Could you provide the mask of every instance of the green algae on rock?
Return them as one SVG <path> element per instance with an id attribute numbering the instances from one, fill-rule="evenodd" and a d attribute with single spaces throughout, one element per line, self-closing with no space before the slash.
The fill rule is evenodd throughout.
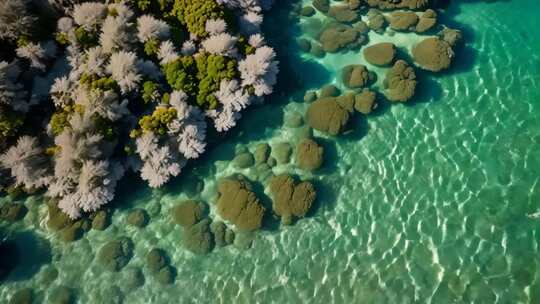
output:
<path id="1" fill-rule="evenodd" d="M 273 177 L 269 184 L 269 188 L 272 195 L 273 203 L 273 209 L 276 214 L 281 217 L 282 223 L 286 225 L 292 224 L 293 216 L 300 218 L 304 217 L 311 207 L 316 198 L 316 192 L 312 184 L 308 182 L 302 182 L 296 185 L 294 180 L 291 176 L 283 174 Z"/>
<path id="2" fill-rule="evenodd" d="M 361 93 L 355 95 L 354 109 L 358 112 L 364 114 L 369 114 L 377 107 L 376 98 L 376 94 L 375 92 L 368 89 L 364 89 Z"/>
<path id="3" fill-rule="evenodd" d="M 311 104 L 308 109 L 306 115 L 306 120 L 309 126 L 319 131 L 333 135 L 338 135 L 344 131 L 348 123 L 350 116 L 348 111 L 340 106 L 335 97 L 325 97 L 319 99 Z"/>
<path id="4" fill-rule="evenodd" d="M 390 28 L 397 31 L 414 31 L 419 19 L 416 13 L 409 11 L 397 11 L 391 13 L 389 17 L 390 23 Z"/>
<path id="5" fill-rule="evenodd" d="M 376 81 L 376 74 L 368 70 L 365 65 L 357 64 L 355 65 L 349 65 L 343 68 L 342 73 L 342 80 L 345 86 L 352 89 L 362 88 L 370 85 Z"/>
<path id="6" fill-rule="evenodd" d="M 101 231 L 105 230 L 110 224 L 111 223 L 109 211 L 107 210 L 100 210 L 91 215 L 92 223 L 91 225 L 93 229 Z"/>
<path id="7" fill-rule="evenodd" d="M 212 250 L 213 246 L 213 241 L 212 234 L 210 230 L 210 219 L 204 219 L 196 224 L 190 227 L 186 228 L 183 235 L 183 243 L 186 248 L 190 251 L 196 254 L 207 254 Z"/>
<path id="8" fill-rule="evenodd" d="M 250 184 L 245 180 L 241 180 L 234 178 L 226 178 L 219 181 L 218 186 L 219 197 L 217 203 L 217 209 L 220 216 L 224 219 L 231 222 L 241 231 L 250 231 L 258 229 L 262 226 L 262 219 L 265 213 L 265 209 L 260 202 L 253 191 Z"/>
<path id="9" fill-rule="evenodd" d="M 113 272 L 117 272 L 121 270 L 125 266 L 126 266 L 132 257 L 133 253 L 133 243 L 128 237 L 123 237 L 116 240 L 110 241 L 103 245 L 99 251 L 97 257 L 97 261 L 106 269 Z"/>
<path id="10" fill-rule="evenodd" d="M 365 58 L 367 62 L 373 65 L 378 66 L 387 66 L 393 63 L 394 59 L 396 55 L 396 47 L 393 43 L 389 42 L 383 42 L 381 43 L 374 44 L 365 48 L 363 52 Z"/>
<path id="11" fill-rule="evenodd" d="M 417 83 L 416 76 L 414 69 L 406 62 L 402 60 L 398 60 L 391 69 L 387 72 L 386 76 L 385 83 L 387 87 L 386 94 L 387 98 L 391 101 L 400 102 L 405 102 L 409 100 L 414 96 L 416 88 Z"/>
<path id="12" fill-rule="evenodd" d="M 412 54 L 415 62 L 423 69 L 434 72 L 438 72 L 449 68 L 454 56 L 454 52 L 451 45 L 444 40 L 435 37 L 431 37 L 422 41 L 413 47 Z"/>
<path id="13" fill-rule="evenodd" d="M 141 228 L 147 225 L 149 220 L 149 217 L 147 213 L 144 209 L 138 209 L 140 208 L 132 210 L 128 215 L 126 219 L 128 224 L 134 227 Z"/>
<path id="14" fill-rule="evenodd" d="M 299 168 L 308 171 L 313 171 L 321 167 L 323 163 L 324 148 L 312 139 L 302 139 L 298 144 L 296 150 L 296 162 Z"/>
<path id="15" fill-rule="evenodd" d="M 181 203 L 173 208 L 172 212 L 173 216 L 173 219 L 175 223 L 180 225 L 185 228 L 191 227 L 201 220 L 204 216 L 204 213 L 206 209 L 206 204 L 191 200 L 189 200 Z"/>
<path id="16" fill-rule="evenodd" d="M 233 161 L 234 166 L 239 169 L 244 169 L 252 166 L 255 164 L 254 155 L 248 152 L 245 152 L 240 154 L 236 155 Z"/>

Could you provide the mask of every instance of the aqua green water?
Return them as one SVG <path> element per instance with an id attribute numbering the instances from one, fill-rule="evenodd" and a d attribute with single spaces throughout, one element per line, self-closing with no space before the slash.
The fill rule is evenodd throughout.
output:
<path id="1" fill-rule="evenodd" d="M 244 252 L 232 247 L 215 250 L 207 256 L 193 256 L 182 247 L 181 229 L 170 222 L 169 209 L 177 201 L 188 197 L 215 201 L 215 178 L 238 172 L 230 163 L 235 147 L 242 145 L 252 149 L 257 142 L 293 141 L 300 131 L 282 127 L 282 113 L 306 109 L 297 96 L 274 97 L 273 103 L 248 113 L 236 133 L 194 166 L 192 173 L 161 190 L 154 191 L 130 182 L 124 183 L 112 226 L 103 232 L 90 231 L 82 240 L 71 244 L 63 244 L 45 227 L 46 209 L 36 197 L 26 202 L 31 211 L 22 222 L 7 228 L 13 231 L 32 231 L 38 240 L 23 255 L 28 263 L 0 286 L 0 303 L 9 298 L 17 288 L 32 287 L 45 302 L 54 286 L 65 285 L 75 290 L 80 303 L 110 303 L 119 289 L 126 303 L 516 303 L 540 303 L 540 220 L 533 215 L 540 211 L 540 57 L 540 31 L 537 20 L 540 4 L 535 0 L 489 2 L 463 1 L 452 6 L 445 17 L 447 22 L 464 29 L 468 45 L 459 54 L 453 70 L 440 76 L 422 75 L 419 95 L 413 104 L 387 107 L 366 120 L 358 119 L 353 133 L 338 139 L 316 135 L 326 146 L 326 167 L 314 176 L 308 176 L 289 165 L 275 168 L 274 173 L 290 171 L 315 181 L 320 193 L 319 206 L 312 216 L 289 227 L 259 232 L 251 249 Z M 141 267 L 146 276 L 145 286 L 135 290 L 126 289 L 126 272 L 104 273 L 93 257 L 106 241 L 122 235 L 130 236 L 135 244 L 135 255 L 127 267 Z M 295 56 L 291 47 L 290 62 L 297 74 L 289 79 L 308 87 L 336 81 L 342 66 L 362 61 L 359 54 L 351 53 L 329 56 L 319 61 L 304 55 Z M 155 246 L 165 249 L 177 270 L 176 283 L 170 286 L 160 286 L 143 266 L 146 253 Z M 150 224 L 141 230 L 125 226 L 126 211 L 134 206 L 146 208 L 151 216 Z M 390 39 L 405 49 L 419 37 L 402 35 L 386 38 L 371 34 L 371 41 Z M 295 35 L 308 35 L 316 23 L 299 22 L 286 28 Z M 204 190 L 195 196 L 184 190 L 198 178 L 204 183 Z M 52 266 L 60 272 L 58 278 L 48 285 L 43 278 Z M 263 180 L 252 168 L 240 172 L 254 180 Z M 284 35 L 275 35 L 278 42 L 288 42 Z M 285 29 L 277 21 L 270 29 Z M 280 20 L 279 10 L 270 17 Z"/>

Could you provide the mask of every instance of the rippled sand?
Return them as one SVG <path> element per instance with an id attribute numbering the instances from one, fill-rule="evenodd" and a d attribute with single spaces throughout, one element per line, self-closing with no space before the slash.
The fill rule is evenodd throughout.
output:
<path id="1" fill-rule="evenodd" d="M 454 5 L 446 19 L 464 29 L 468 45 L 459 55 L 452 70 L 439 77 L 422 73 L 420 91 L 414 104 L 390 106 L 366 121 L 358 118 L 356 132 L 335 140 L 316 134 L 326 147 L 326 166 L 318 175 L 302 177 L 314 179 L 321 195 L 318 208 L 312 216 L 286 228 L 258 233 L 251 250 L 241 251 L 231 246 L 215 250 L 207 256 L 193 256 L 181 246 L 181 229 L 171 223 L 169 210 L 177 201 L 187 198 L 182 189 L 197 176 L 204 179 L 204 190 L 199 198 L 213 203 L 215 196 L 215 178 L 237 172 L 229 162 L 238 143 L 253 149 L 257 142 L 278 142 L 296 137 L 300 131 L 281 127 L 283 111 L 304 111 L 305 104 L 294 102 L 268 105 L 251 112 L 238 129 L 243 130 L 212 151 L 190 174 L 162 190 L 153 191 L 125 181 L 121 198 L 113 218 L 113 225 L 104 232 L 91 231 L 80 241 L 66 245 L 47 231 L 45 223 L 46 207 L 33 197 L 26 204 L 33 207 L 22 223 L 12 227 L 22 231 L 30 227 L 44 241 L 38 242 L 38 254 L 50 252 L 51 265 L 26 269 L 26 273 L 36 274 L 29 279 L 19 270 L 19 280 L 10 280 L 0 285 L 0 302 L 4 302 L 20 287 L 33 287 L 40 299 L 46 299 L 53 287 L 63 285 L 75 290 L 80 303 L 111 303 L 120 292 L 126 303 L 473 303 L 540 303 L 540 260 L 539 256 L 540 220 L 533 215 L 540 210 L 540 29 L 536 24 L 540 4 L 534 0 L 487 3 L 472 1 Z M 145 286 L 133 291 L 125 287 L 127 271 L 116 273 L 104 272 L 93 258 L 105 241 L 124 235 L 133 239 L 136 254 L 126 267 L 141 267 L 146 277 Z M 166 250 L 177 273 L 175 285 L 160 286 L 144 267 L 146 254 L 152 246 Z M 324 57 L 309 66 L 325 69 L 331 83 L 345 64 L 363 62 L 359 54 L 349 53 Z M 142 230 L 125 226 L 126 210 L 134 206 L 145 208 L 151 216 L 150 224 Z M 416 41 L 414 35 L 387 37 L 371 34 L 371 42 L 390 39 L 406 49 Z M 52 266 L 60 272 L 58 278 L 48 285 L 43 280 Z M 258 177 L 252 168 L 241 172 L 253 179 Z M 307 83 L 314 77 L 302 70 Z M 295 169 L 277 166 L 275 172 Z M 385 69 L 379 69 L 379 87 Z"/>

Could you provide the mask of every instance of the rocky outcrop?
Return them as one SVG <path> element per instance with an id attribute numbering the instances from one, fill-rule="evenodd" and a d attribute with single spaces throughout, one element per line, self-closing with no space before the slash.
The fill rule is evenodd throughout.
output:
<path id="1" fill-rule="evenodd" d="M 414 60 L 421 68 L 434 72 L 438 72 L 446 69 L 450 67 L 454 54 L 451 45 L 446 41 L 439 38 L 431 37 L 422 41 L 413 47 L 412 52 Z"/>
<path id="2" fill-rule="evenodd" d="M 265 209 L 260 202 L 251 188 L 251 186 L 247 181 L 234 178 L 227 178 L 220 181 L 218 185 L 219 198 L 217 204 L 217 209 L 219 214 L 222 218 L 231 222 L 241 231 L 252 231 L 260 228 L 262 224 L 262 219 L 265 213 Z"/>
<path id="3" fill-rule="evenodd" d="M 434 27 L 436 25 L 437 21 L 437 13 L 433 10 L 429 9 L 424 12 L 420 17 L 415 29 L 416 33 L 424 33 L 428 31 Z"/>
<path id="4" fill-rule="evenodd" d="M 387 87 L 386 96 L 390 101 L 399 102 L 405 102 L 409 100 L 414 96 L 417 83 L 416 79 L 416 75 L 414 69 L 408 65 L 404 60 L 398 60 L 394 65 L 387 73 L 385 83 Z"/>
<path id="5" fill-rule="evenodd" d="M 337 21 L 343 23 L 352 23 L 357 21 L 360 17 L 360 16 L 357 10 L 353 9 L 352 9 L 347 5 L 337 5 L 335 6 L 331 6 L 328 12 L 328 15 L 332 17 Z"/>
<path id="6" fill-rule="evenodd" d="M 368 89 L 364 89 L 361 93 L 355 95 L 355 99 L 354 108 L 357 112 L 364 114 L 368 114 L 372 112 L 376 107 L 377 106 L 376 101 L 376 93 Z"/>
<path id="7" fill-rule="evenodd" d="M 299 168 L 308 171 L 313 171 L 321 167 L 323 163 L 324 148 L 312 139 L 303 139 L 298 143 L 296 151 L 296 162 Z"/>
<path id="8" fill-rule="evenodd" d="M 393 30 L 400 31 L 414 31 L 419 19 L 415 12 L 405 11 L 398 11 L 390 14 L 389 18 L 390 26 Z"/>
<path id="9" fill-rule="evenodd" d="M 356 88 L 360 88 L 371 85 L 376 79 L 376 74 L 368 70 L 364 65 L 359 64 L 357 65 L 350 65 L 343 68 L 342 73 L 342 80 L 346 87 L 354 89 Z"/>
<path id="10" fill-rule="evenodd" d="M 350 26 L 338 23 L 332 23 L 325 28 L 321 33 L 319 37 L 319 41 L 324 51 L 330 53 L 335 53 L 341 50 L 346 49 L 354 49 L 359 47 L 364 44 L 367 40 L 367 38 L 352 27 Z"/>
<path id="11" fill-rule="evenodd" d="M 364 49 L 363 53 L 365 58 L 367 62 L 373 65 L 380 66 L 387 66 L 393 63 L 394 59 L 396 55 L 396 47 L 393 43 L 387 42 L 379 43 L 370 46 Z"/>
<path id="12" fill-rule="evenodd" d="M 323 97 L 312 103 L 309 107 L 306 114 L 306 120 L 309 126 L 319 131 L 333 135 L 338 135 L 344 131 L 348 123 L 350 117 L 349 112 L 338 104 L 335 97 Z"/>
<path id="13" fill-rule="evenodd" d="M 376 32 L 381 34 L 384 33 L 385 29 L 387 25 L 387 22 L 384 16 L 379 11 L 372 9 L 370 9 L 367 14 L 368 21 L 367 25 L 368 24 L 369 28 Z"/>
<path id="14" fill-rule="evenodd" d="M 281 217 L 282 223 L 286 225 L 291 224 L 294 217 L 301 218 L 305 216 L 313 204 L 316 198 L 316 192 L 312 184 L 308 182 L 302 182 L 295 185 L 295 181 L 291 176 L 285 175 L 279 175 L 272 178 L 270 182 L 269 187 L 272 196 L 273 204 L 273 209 L 276 214 Z"/>
<path id="15" fill-rule="evenodd" d="M 173 208 L 172 213 L 173 219 L 175 223 L 180 225 L 185 228 L 188 228 L 194 225 L 198 222 L 203 219 L 205 210 L 206 210 L 206 204 L 191 200 L 189 200 L 181 203 Z"/>

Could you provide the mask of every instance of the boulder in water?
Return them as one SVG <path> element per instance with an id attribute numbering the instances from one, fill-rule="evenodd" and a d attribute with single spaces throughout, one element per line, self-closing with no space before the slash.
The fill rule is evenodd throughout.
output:
<path id="1" fill-rule="evenodd" d="M 123 268 L 128 263 L 132 256 L 133 252 L 133 243 L 128 237 L 122 237 L 118 239 L 111 241 L 102 246 L 98 253 L 97 259 L 100 264 L 105 268 L 110 271 L 116 272 Z"/>
<path id="2" fill-rule="evenodd" d="M 262 219 L 265 213 L 265 209 L 260 202 L 251 188 L 251 186 L 247 181 L 234 178 L 224 178 L 218 184 L 219 198 L 217 204 L 217 208 L 218 212 L 222 218 L 231 222 L 241 231 L 252 231 L 260 228 L 262 224 Z"/>
<path id="3" fill-rule="evenodd" d="M 371 85 L 376 79 L 376 74 L 370 71 L 363 65 L 358 64 L 356 65 L 350 65 L 343 68 L 342 73 L 342 80 L 345 85 L 349 88 L 355 89 L 356 88 L 360 88 Z"/>
<path id="4" fill-rule="evenodd" d="M 412 50 L 412 54 L 415 62 L 422 68 L 434 72 L 438 72 L 449 68 L 454 56 L 454 53 L 450 44 L 443 39 L 433 37 L 432 38 L 428 38 L 415 45 Z"/>
<path id="5" fill-rule="evenodd" d="M 411 31 L 415 30 L 415 27 L 419 19 L 415 12 L 407 11 L 397 11 L 390 14 L 389 18 L 390 24 L 390 28 L 397 31 Z"/>
<path id="6" fill-rule="evenodd" d="M 363 53 L 366 61 L 373 65 L 380 66 L 387 66 L 391 64 L 394 60 L 396 53 L 396 47 L 393 43 L 387 42 L 378 43 L 365 48 Z"/>
<path id="7" fill-rule="evenodd" d="M 210 229 L 210 219 L 205 219 L 200 222 L 186 229 L 183 236 L 184 246 L 190 251 L 196 254 L 205 254 L 209 253 L 212 249 L 213 245 L 212 236 Z"/>
<path id="8" fill-rule="evenodd" d="M 307 124 L 312 128 L 331 135 L 338 135 L 344 131 L 348 123 L 350 116 L 348 111 L 340 106 L 335 97 L 324 97 L 326 98 L 321 98 L 311 104 L 308 109 L 306 115 Z"/>
<path id="9" fill-rule="evenodd" d="M 294 180 L 291 176 L 283 174 L 273 177 L 269 185 L 270 191 L 272 195 L 273 205 L 273 209 L 276 214 L 280 216 L 283 224 L 287 225 L 292 223 L 293 216 L 300 218 L 305 216 L 311 207 L 316 197 L 316 193 L 312 184 L 308 182 L 302 182 L 296 185 Z"/>
<path id="10" fill-rule="evenodd" d="M 296 151 L 296 161 L 299 168 L 309 171 L 313 171 L 321 167 L 323 163 L 324 148 L 312 139 L 303 139 L 298 143 Z"/>
<path id="11" fill-rule="evenodd" d="M 414 69 L 408 65 L 404 60 L 398 60 L 391 69 L 387 72 L 385 81 L 387 88 L 386 94 L 387 98 L 391 101 L 400 102 L 406 102 L 414 96 L 417 83 L 416 79 L 416 75 Z"/>
<path id="12" fill-rule="evenodd" d="M 201 220 L 204 216 L 205 209 L 205 205 L 206 204 L 191 200 L 189 200 L 181 203 L 173 208 L 173 218 L 175 223 L 180 225 L 185 228 L 191 227 Z"/>

